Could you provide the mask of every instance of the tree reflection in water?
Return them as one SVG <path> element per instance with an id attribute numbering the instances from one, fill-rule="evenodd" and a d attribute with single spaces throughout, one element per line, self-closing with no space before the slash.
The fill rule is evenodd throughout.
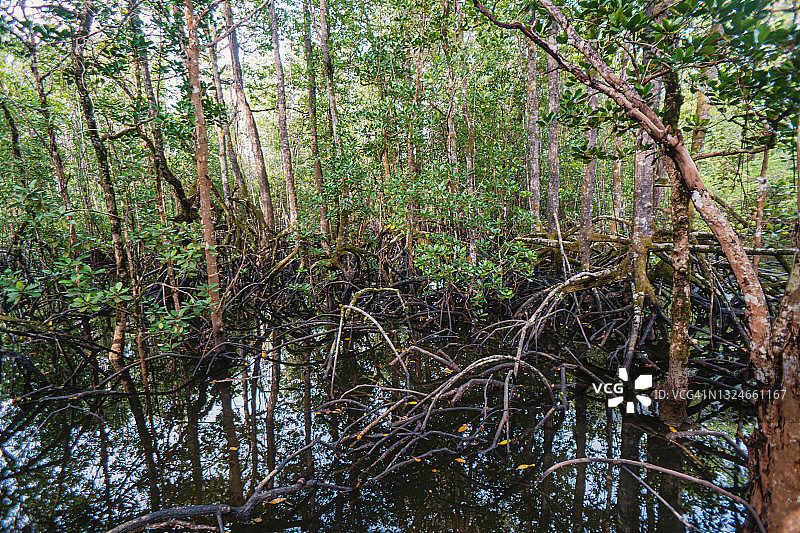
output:
<path id="1" fill-rule="evenodd" d="M 39 345 L 29 358 L 7 349 L 4 391 L 14 390 L 15 402 L 3 402 L 3 506 L 5 530 L 90 532 L 110 530 L 151 510 L 150 484 L 159 486 L 161 515 L 148 523 L 157 532 L 188 522 L 204 530 L 217 530 L 217 512 L 228 531 L 295 531 L 534 532 L 673 532 L 685 530 L 684 520 L 701 531 L 737 531 L 745 510 L 710 490 L 649 469 L 592 462 L 562 466 L 541 481 L 544 471 L 563 461 L 582 458 L 620 458 L 649 463 L 704 479 L 737 493 L 741 488 L 735 469 L 745 463 L 737 451 L 712 438 L 670 439 L 675 431 L 641 406 L 631 415 L 609 407 L 589 386 L 594 378 L 612 382 L 615 373 L 590 366 L 591 353 L 582 353 L 580 366 L 540 352 L 526 354 L 520 366 L 499 335 L 488 338 L 460 324 L 451 331 L 408 330 L 406 322 L 376 328 L 369 318 L 355 313 L 346 320 L 296 320 L 270 330 L 259 327 L 231 342 L 230 356 L 199 364 L 191 352 L 166 354 L 168 361 L 149 376 L 154 385 L 145 400 L 147 428 L 154 442 L 158 479 L 149 479 L 141 439 L 126 396 L 104 366 L 92 366 L 83 390 L 62 391 L 48 384 L 63 382 L 84 363 L 64 350 L 56 358 L 53 345 Z M 710 405 L 696 407 L 695 416 L 709 418 L 719 428 L 735 434 L 737 410 Z M 539 336 L 538 347 L 551 353 L 573 353 L 567 340 L 554 334 Z M 25 361 L 49 357 L 55 362 L 47 376 Z M 173 511 L 175 507 L 220 505 L 193 516 Z M 278 474 L 263 480 L 274 464 Z M 274 405 L 274 424 L 268 419 Z"/>

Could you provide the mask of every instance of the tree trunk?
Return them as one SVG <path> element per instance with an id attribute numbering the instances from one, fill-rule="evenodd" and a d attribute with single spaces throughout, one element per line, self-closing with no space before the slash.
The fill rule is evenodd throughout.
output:
<path id="1" fill-rule="evenodd" d="M 624 167 L 623 169 L 624 158 L 618 155 L 614 160 L 612 164 L 613 195 L 612 200 L 612 210 L 614 218 L 612 230 L 615 236 L 620 236 L 620 227 L 622 226 L 619 221 L 624 218 L 622 199 L 622 186 Z M 622 150 L 622 142 L 620 136 L 616 135 L 614 141 L 615 151 L 619 154 Z"/>
<path id="2" fill-rule="evenodd" d="M 196 145 L 196 161 L 198 192 L 200 199 L 200 210 L 207 271 L 208 293 L 211 309 L 211 321 L 215 354 L 224 351 L 223 327 L 221 309 L 219 272 L 217 263 L 216 240 L 211 205 L 211 181 L 207 171 L 207 166 L 209 153 L 206 121 L 203 107 L 199 65 L 199 47 L 197 29 L 197 21 L 194 16 L 192 0 L 184 0 L 185 14 L 185 21 L 188 38 L 186 49 L 188 76 L 191 91 L 190 99 L 194 110 Z"/>
<path id="3" fill-rule="evenodd" d="M 147 41 L 141 29 L 141 23 L 137 13 L 138 5 L 134 0 L 128 0 L 128 8 L 130 15 L 130 26 L 133 34 L 143 46 L 133 48 L 134 58 L 141 74 L 142 83 L 148 103 L 148 116 L 150 120 L 149 127 L 151 132 L 153 153 L 156 171 L 158 176 L 169 183 L 175 192 L 178 201 L 182 210 L 176 219 L 180 221 L 191 221 L 196 219 L 197 213 L 191 202 L 187 197 L 182 184 L 170 169 L 166 158 L 163 138 L 158 117 L 159 112 L 157 99 L 153 88 L 146 45 Z"/>
<path id="4" fill-rule="evenodd" d="M 541 229 L 540 205 L 540 183 L 539 150 L 540 142 L 538 124 L 539 115 L 538 110 L 538 75 L 536 63 L 536 46 L 529 40 L 527 48 L 527 87 L 525 124 L 527 136 L 527 152 L 529 207 L 532 219 L 532 231 L 537 231 Z"/>
<path id="5" fill-rule="evenodd" d="M 764 151 L 761 170 L 758 180 L 758 188 L 757 207 L 755 215 L 755 223 L 753 243 L 753 248 L 760 248 L 762 245 L 762 233 L 764 209 L 764 205 L 766 200 L 767 186 L 767 172 L 769 164 L 769 157 L 770 149 Z M 757 275 L 759 265 L 760 255 L 753 255 L 753 266 Z"/>
<path id="6" fill-rule="evenodd" d="M 690 343 L 689 328 L 691 324 L 691 309 L 690 286 L 691 261 L 689 247 L 689 237 L 691 229 L 691 204 L 689 191 L 676 169 L 674 162 L 668 158 L 662 158 L 665 170 L 669 177 L 671 186 L 671 205 L 673 240 L 672 260 L 673 264 L 673 287 L 670 313 L 672 322 L 669 339 L 669 366 L 664 386 L 667 393 L 667 400 L 658 407 L 662 421 L 672 426 L 681 427 L 688 418 L 686 412 L 687 394 L 689 384 L 687 370 L 690 351 Z M 678 74 L 672 69 L 664 74 L 665 99 L 662 118 L 667 127 L 677 130 L 681 106 L 683 101 Z"/>
<path id="7" fill-rule="evenodd" d="M 303 39 L 306 64 L 308 97 L 308 116 L 310 135 L 310 147 L 314 174 L 315 186 L 320 204 L 320 232 L 324 242 L 330 238 L 330 227 L 327 216 L 327 205 L 324 193 L 323 175 L 319 152 L 317 127 L 316 82 L 311 35 L 312 27 L 310 11 L 310 0 L 304 0 L 303 9 L 305 28 Z"/>
<path id="8" fill-rule="evenodd" d="M 581 253 L 581 264 L 583 270 L 588 270 L 590 265 L 591 251 L 591 239 L 593 212 L 593 201 L 595 185 L 596 165 L 597 159 L 594 153 L 586 154 L 590 159 L 584 166 L 583 177 L 581 187 L 581 199 L 580 222 L 579 241 Z M 597 148 L 598 127 L 594 125 L 587 133 L 587 150 L 591 152 Z M 593 111 L 597 110 L 599 103 L 598 95 L 593 92 L 589 99 L 589 108 Z"/>
<path id="9" fill-rule="evenodd" d="M 416 56 L 416 63 L 413 75 L 409 68 L 409 81 L 414 87 L 414 95 L 412 103 L 412 115 L 406 137 L 407 172 L 409 187 L 406 214 L 406 227 L 405 248 L 408 255 L 408 268 L 410 277 L 413 267 L 413 238 L 417 220 L 416 191 L 415 184 L 418 180 L 421 168 L 417 160 L 417 147 L 414 141 L 414 131 L 418 124 L 419 103 L 422 97 L 423 88 L 421 79 L 422 61 L 422 49 L 418 48 Z"/>
<path id="10" fill-rule="evenodd" d="M 297 225 L 298 210 L 291 151 L 287 122 L 284 74 L 280 54 L 280 45 L 277 20 L 275 10 L 275 0 L 269 0 L 269 16 L 273 49 L 273 57 L 276 76 L 279 132 L 284 176 L 287 198 L 289 226 L 296 239 L 299 238 L 299 229 Z"/>
<path id="11" fill-rule="evenodd" d="M 777 377 L 774 383 L 762 382 L 761 395 L 757 406 L 758 424 L 754 431 L 752 444 L 748 446 L 750 453 L 749 467 L 753 481 L 751 502 L 761 518 L 768 532 L 793 533 L 800 530 L 800 503 L 797 496 L 800 492 L 800 477 L 797 472 L 800 461 L 800 230 L 800 183 L 797 184 L 798 211 L 795 229 L 795 257 L 778 314 L 773 323 L 771 352 Z M 796 157 L 800 157 L 800 116 L 797 131 Z M 751 347 L 751 360 L 753 357 L 755 348 Z"/>
<path id="12" fill-rule="evenodd" d="M 209 50 L 212 69 L 213 80 L 215 91 L 215 101 L 219 108 L 222 114 L 220 118 L 220 129 L 222 136 L 221 140 L 220 153 L 226 155 L 225 169 L 232 171 L 238 189 L 228 194 L 234 195 L 249 205 L 250 199 L 247 185 L 243 176 L 236 151 L 231 139 L 230 126 L 230 118 L 228 117 L 217 58 L 216 49 L 216 45 L 212 45 Z M 224 165 L 221 160 L 221 167 Z M 228 171 L 224 171 L 226 175 Z"/>
<path id="13" fill-rule="evenodd" d="M 467 80 L 468 72 L 466 65 L 462 61 L 459 66 L 462 74 L 461 81 L 462 105 L 462 113 L 467 130 L 467 137 L 464 149 L 466 178 L 467 182 L 467 191 L 470 198 L 475 200 L 476 188 L 474 169 L 475 137 L 475 133 L 469 110 L 469 97 Z M 477 266 L 476 231 L 474 227 L 470 227 L 469 232 L 469 251 L 470 265 Z M 464 18 L 460 3 L 455 0 L 455 7 L 457 12 L 459 23 L 458 35 L 460 47 L 465 47 L 465 41 L 463 29 L 464 25 Z"/>
<path id="14" fill-rule="evenodd" d="M 547 77 L 548 89 L 548 112 L 550 116 L 550 121 L 548 133 L 548 158 L 549 172 L 547 218 L 548 233 L 554 234 L 557 229 L 557 218 L 559 214 L 559 132 L 560 122 L 558 118 L 560 103 L 560 88 L 558 62 L 552 57 L 548 55 L 547 62 L 548 73 Z M 554 49 L 556 48 L 556 35 L 559 30 L 558 24 L 553 20 L 547 43 Z"/>
<path id="15" fill-rule="evenodd" d="M 615 156 L 612 165 L 612 179 L 613 183 L 612 204 L 612 210 L 614 219 L 612 223 L 612 231 L 615 236 L 620 236 L 621 223 L 619 221 L 625 218 L 622 196 L 622 185 L 624 174 L 624 162 L 622 136 L 620 132 L 616 131 L 614 138 L 614 144 Z M 628 79 L 625 75 L 628 57 L 624 50 L 621 50 L 621 69 L 624 79 Z M 615 131 L 621 126 L 619 119 L 615 119 Z"/>
<path id="16" fill-rule="evenodd" d="M 320 48 L 322 53 L 324 78 L 325 78 L 328 102 L 329 130 L 335 151 L 335 162 L 334 167 L 340 163 L 336 159 L 342 157 L 343 149 L 339 129 L 334 77 L 332 60 L 329 47 L 328 6 L 326 0 L 320 0 L 319 14 L 320 32 Z M 349 219 L 349 209 L 346 204 L 349 188 L 345 177 L 341 177 L 339 185 L 339 196 L 338 200 L 339 208 L 338 222 L 336 232 L 336 250 L 341 250 L 347 246 Z"/>
<path id="17" fill-rule="evenodd" d="M 219 121 L 217 126 L 218 138 L 218 156 L 223 189 L 223 197 L 226 204 L 229 208 L 233 208 L 232 199 L 232 194 L 230 186 L 230 170 L 228 164 L 228 148 L 230 133 L 229 126 L 222 88 L 216 48 L 216 44 L 212 43 L 209 49 L 209 55 L 212 68 L 215 98 L 215 102 L 220 111 Z"/>
<path id="18" fill-rule="evenodd" d="M 127 286 L 129 272 L 126 259 L 122 234 L 122 220 L 118 211 L 115 191 L 110 172 L 107 150 L 100 137 L 91 97 L 86 84 L 86 70 L 83 55 L 83 48 L 87 43 L 87 39 L 94 15 L 91 6 L 85 5 L 78 15 L 80 26 L 73 43 L 72 54 L 74 79 L 79 102 L 86 124 L 86 129 L 98 163 L 100 182 L 103 191 L 112 237 L 117 281 Z M 112 343 L 109 349 L 108 358 L 127 395 L 145 457 L 149 486 L 151 509 L 160 509 L 161 500 L 153 441 L 149 431 L 139 397 L 129 372 L 122 359 L 128 316 L 127 310 L 120 306 L 116 313 Z"/>
<path id="19" fill-rule="evenodd" d="M 67 186 L 68 180 L 64 169 L 62 156 L 59 149 L 50 111 L 50 105 L 44 87 L 44 78 L 40 73 L 38 69 L 37 51 L 33 35 L 28 48 L 31 56 L 30 69 L 34 79 L 39 102 L 39 111 L 46 125 L 48 153 L 52 162 L 56 178 L 56 187 L 66 212 L 68 226 L 70 247 L 74 247 L 77 241 L 76 229 L 72 214 L 72 206 Z"/>
<path id="20" fill-rule="evenodd" d="M 234 27 L 233 17 L 230 2 L 226 0 L 222 4 L 227 26 L 231 63 L 234 85 L 234 91 L 236 98 L 236 109 L 242 113 L 252 159 L 255 169 L 260 194 L 261 208 L 268 232 L 276 233 L 276 222 L 270 186 L 258 131 L 253 114 L 246 97 L 244 89 L 242 72 L 239 57 L 239 47 L 236 29 Z"/>
<path id="21" fill-rule="evenodd" d="M 198 192 L 200 199 L 200 215 L 202 226 L 207 273 L 208 294 L 211 307 L 211 319 L 214 356 L 225 351 L 223 327 L 219 289 L 220 281 L 217 262 L 215 233 L 211 207 L 211 181 L 207 171 L 207 165 L 209 153 L 206 122 L 202 98 L 202 89 L 200 81 L 198 27 L 194 12 L 192 0 L 184 0 L 186 32 L 188 37 L 186 48 L 188 77 L 190 88 L 190 98 L 194 112 L 196 144 L 196 161 Z M 233 415 L 231 403 L 230 381 L 224 380 L 218 383 L 222 407 L 222 423 L 228 444 L 229 482 L 229 499 L 233 505 L 241 504 L 242 492 L 241 470 L 238 459 L 238 442 L 233 425 Z"/>

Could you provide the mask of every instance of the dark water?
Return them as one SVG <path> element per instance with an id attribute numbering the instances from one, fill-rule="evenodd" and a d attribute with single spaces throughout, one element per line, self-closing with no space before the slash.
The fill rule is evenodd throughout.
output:
<path id="1" fill-rule="evenodd" d="M 335 451 L 319 445 L 313 449 L 313 474 L 303 453 L 291 460 L 277 476 L 276 486 L 290 485 L 302 477 L 357 489 L 300 491 L 257 507 L 248 526 L 226 519 L 226 531 L 457 532 L 673 532 L 687 529 L 650 491 L 656 491 L 697 531 L 739 531 L 745 510 L 704 487 L 652 471 L 597 462 L 564 466 L 540 482 L 543 471 L 559 462 L 580 457 L 633 459 L 681 471 L 743 496 L 743 458 L 726 442 L 708 436 L 673 444 L 663 436 L 673 431 L 659 421 L 654 407 L 627 414 L 624 407 L 608 408 L 604 393 L 595 393 L 586 379 L 546 358 L 527 357 L 553 385 L 554 403 L 542 380 L 523 369 L 515 376 L 509 374 L 509 358 L 479 368 L 460 379 L 451 390 L 473 379 L 494 379 L 466 389 L 461 397 L 445 396 L 436 402 L 424 429 L 402 428 L 402 418 L 425 413 L 431 403 L 423 398 L 453 375 L 442 362 L 415 352 L 404 357 L 416 395 L 408 395 L 403 371 L 380 334 L 344 330 L 333 383 L 334 397 L 349 400 L 330 404 L 331 380 L 324 363 L 331 360 L 330 337 L 318 345 L 299 342 L 268 354 L 283 361 L 275 423 L 276 463 L 313 438 L 329 443 L 342 439 Z M 3 531 L 93 532 L 106 530 L 149 510 L 147 472 L 142 444 L 125 395 L 90 395 L 59 398 L 56 390 L 35 394 L 36 400 L 9 402 L 36 389 L 26 382 L 24 370 L 6 353 L 3 364 L 2 493 Z M 175 357 L 151 368 L 151 395 L 142 399 L 148 429 L 154 438 L 162 508 L 193 504 L 229 502 L 229 445 L 224 430 L 219 384 L 198 378 L 196 363 Z M 231 384 L 234 429 L 246 500 L 253 491 L 253 442 L 257 447 L 258 481 L 267 473 L 269 430 L 264 419 L 271 383 L 269 360 L 251 356 L 229 363 L 225 374 L 213 377 Z M 514 356 L 514 346 L 500 341 L 491 347 L 473 345 L 471 334 L 434 335 L 424 332 L 414 335 L 419 346 L 452 359 L 462 368 L 483 357 L 500 353 Z M 691 411 L 704 427 L 736 435 L 739 412 L 710 402 Z M 311 387 L 311 435 L 307 436 L 303 403 L 307 368 Z M 411 343 L 411 337 L 400 329 L 388 333 L 400 351 Z M 34 354 L 41 363 L 55 348 L 45 345 Z M 540 340 L 554 354 L 562 341 L 552 338 Z M 406 395 L 410 400 L 381 419 L 383 412 Z M 67 373 L 71 367 L 62 361 L 54 372 Z M 73 356 L 71 371 L 80 370 L 80 358 Z M 200 518 L 197 525 L 217 524 L 215 520 Z M 509 423 L 497 432 L 506 411 Z M 613 372 L 606 371 L 604 379 L 613 380 Z M 585 362 L 592 354 L 576 354 Z M 358 438 L 372 420 L 376 423 Z"/>

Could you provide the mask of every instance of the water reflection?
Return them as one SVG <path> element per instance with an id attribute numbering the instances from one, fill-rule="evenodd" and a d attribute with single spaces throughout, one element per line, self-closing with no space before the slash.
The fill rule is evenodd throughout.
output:
<path id="1" fill-rule="evenodd" d="M 707 489 L 640 467 L 590 462 L 564 466 L 540 481 L 545 470 L 565 460 L 585 458 L 620 458 L 647 462 L 712 481 L 734 492 L 741 489 L 736 467 L 743 460 L 713 441 L 675 443 L 666 436 L 675 431 L 646 409 L 629 414 L 607 406 L 606 398 L 594 394 L 586 377 L 567 374 L 555 410 L 549 395 L 536 376 L 502 372 L 472 376 L 479 381 L 440 401 L 430 419 L 426 437 L 409 446 L 402 433 L 390 433 L 392 424 L 424 411 L 418 401 L 410 401 L 385 416 L 385 406 L 404 398 L 408 385 L 427 393 L 448 379 L 446 359 L 464 365 L 480 355 L 468 341 L 449 335 L 415 334 L 427 352 L 439 354 L 439 361 L 418 352 L 401 364 L 376 332 L 344 328 L 335 373 L 325 373 L 324 363 L 334 354 L 332 337 L 321 346 L 273 334 L 260 348 L 260 356 L 220 362 L 213 367 L 211 379 L 198 379 L 194 362 L 173 358 L 166 374 L 149 376 L 168 392 L 144 397 L 141 417 L 133 416 L 130 397 L 123 394 L 31 402 L 3 402 L 3 438 L 2 501 L 5 531 L 90 532 L 107 530 L 148 510 L 153 502 L 162 508 L 207 503 L 241 504 L 268 471 L 306 445 L 266 486 L 290 485 L 300 479 L 318 479 L 340 487 L 358 487 L 351 491 L 323 489 L 290 493 L 256 508 L 248 525 L 227 524 L 231 531 L 430 532 L 677 532 L 687 530 L 684 520 L 700 531 L 739 531 L 740 510 Z M 561 384 L 564 367 L 540 359 L 538 368 L 551 383 Z M 715 413 L 715 424 L 733 434 L 737 414 Z M 375 427 L 358 426 L 365 405 L 375 407 Z M 336 449 L 311 445 L 313 440 L 332 443 L 347 435 L 356 435 Z M 407 335 L 398 330 L 388 334 L 396 346 L 409 342 Z M 507 425 L 503 425 L 504 386 L 510 393 Z M 348 402 L 330 403 L 332 389 L 335 397 L 348 390 Z M 216 520 L 203 517 L 195 523 L 214 529 Z M 96 390 L 103 376 L 96 370 L 92 384 Z M 30 391 L 14 389 L 17 398 Z M 543 344 L 557 344 L 558 340 L 542 339 Z"/>

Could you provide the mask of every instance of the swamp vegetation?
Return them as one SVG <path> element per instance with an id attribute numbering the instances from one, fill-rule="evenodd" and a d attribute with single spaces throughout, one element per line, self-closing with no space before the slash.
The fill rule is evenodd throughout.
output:
<path id="1" fill-rule="evenodd" d="M 9 532 L 266 531 L 653 532 L 704 531 L 790 533 L 800 532 L 800 181 L 800 23 L 797 2 L 746 0 L 577 0 L 572 2 L 497 0 L 269 1 L 196 0 L 0 1 L 0 476 L 0 530 Z"/>

